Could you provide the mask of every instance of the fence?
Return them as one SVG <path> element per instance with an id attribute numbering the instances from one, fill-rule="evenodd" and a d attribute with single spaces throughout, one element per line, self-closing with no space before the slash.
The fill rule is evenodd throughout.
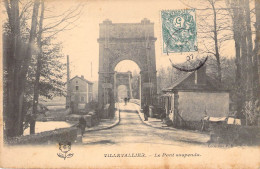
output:
<path id="1" fill-rule="evenodd" d="M 130 99 L 130 102 L 133 103 L 134 103 L 140 106 L 141 105 L 141 101 L 137 99 Z"/>

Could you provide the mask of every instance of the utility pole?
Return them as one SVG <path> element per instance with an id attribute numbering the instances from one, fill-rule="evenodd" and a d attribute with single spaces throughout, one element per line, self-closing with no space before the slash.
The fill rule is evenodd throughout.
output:
<path id="1" fill-rule="evenodd" d="M 92 77 L 92 61 L 91 63 L 91 79 Z"/>
<path id="2" fill-rule="evenodd" d="M 70 94 L 71 96 L 70 89 L 70 74 L 69 59 L 69 55 L 67 55 L 67 93 L 66 104 L 66 108 L 70 108 L 71 107 L 70 102 L 71 104 Z"/>

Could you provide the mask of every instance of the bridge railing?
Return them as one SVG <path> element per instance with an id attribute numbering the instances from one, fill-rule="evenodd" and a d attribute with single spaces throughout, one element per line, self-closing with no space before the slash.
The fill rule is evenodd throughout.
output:
<path id="1" fill-rule="evenodd" d="M 137 105 L 141 106 L 141 101 L 138 99 L 130 99 L 130 102 L 133 103 L 137 104 Z"/>

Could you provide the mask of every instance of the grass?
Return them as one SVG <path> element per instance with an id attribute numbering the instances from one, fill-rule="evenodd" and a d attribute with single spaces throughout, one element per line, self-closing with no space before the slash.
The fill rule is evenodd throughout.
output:
<path id="1" fill-rule="evenodd" d="M 44 114 L 47 116 L 44 116 L 44 115 L 37 118 L 37 121 L 46 121 L 47 118 L 48 120 L 48 118 L 53 120 L 54 121 L 64 121 L 66 120 L 65 117 L 70 114 L 70 109 L 61 108 L 59 109 L 54 109 L 50 110 Z"/>

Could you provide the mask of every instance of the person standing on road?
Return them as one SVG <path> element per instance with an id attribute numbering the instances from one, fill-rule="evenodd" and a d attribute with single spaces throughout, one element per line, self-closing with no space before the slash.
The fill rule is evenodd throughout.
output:
<path id="1" fill-rule="evenodd" d="M 145 120 L 143 121 L 148 121 L 149 107 L 146 103 L 144 106 L 144 116 Z"/>
<path id="2" fill-rule="evenodd" d="M 86 125 L 86 121 L 82 115 L 79 120 L 79 127 L 81 131 L 81 132 L 82 137 L 85 131 Z"/>
<path id="3" fill-rule="evenodd" d="M 125 105 L 127 105 L 127 98 L 124 98 Z"/>

